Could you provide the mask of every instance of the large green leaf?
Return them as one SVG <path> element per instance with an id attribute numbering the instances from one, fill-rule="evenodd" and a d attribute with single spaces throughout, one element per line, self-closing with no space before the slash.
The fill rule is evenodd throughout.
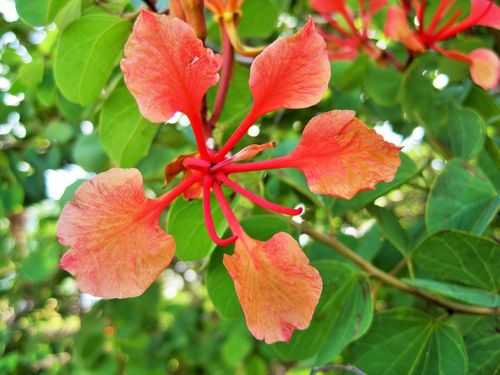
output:
<path id="1" fill-rule="evenodd" d="M 296 331 L 289 343 L 279 343 L 272 346 L 278 357 L 284 360 L 295 360 L 304 359 L 315 356 L 315 363 L 322 364 L 335 359 L 348 344 L 362 336 L 368 329 L 371 323 L 373 314 L 373 305 L 367 277 L 355 268 L 345 263 L 331 260 L 323 260 L 313 264 L 319 270 L 323 281 L 323 292 L 309 328 L 303 331 Z"/>
<path id="2" fill-rule="evenodd" d="M 215 247 L 207 232 L 204 220 L 202 203 L 200 199 L 188 201 L 182 198 L 178 198 L 170 208 L 167 220 L 167 232 L 175 238 L 176 244 L 176 256 L 182 260 L 195 260 L 200 259 L 210 254 Z M 213 199 L 212 206 L 212 213 L 216 229 L 219 233 L 223 233 L 227 227 L 227 224 L 218 205 Z"/>
<path id="3" fill-rule="evenodd" d="M 32 26 L 41 26 L 46 25 L 53 21 L 59 11 L 64 7 L 68 0 L 16 0 L 16 9 L 21 19 Z"/>
<path id="4" fill-rule="evenodd" d="M 135 100 L 124 85 L 119 85 L 105 103 L 101 112 L 99 127 L 99 134 L 104 149 L 107 153 L 112 161 L 121 167 L 129 167 L 134 166 L 143 158 L 147 155 L 152 142 L 158 130 L 158 125 L 152 123 L 145 119 L 140 113 Z"/>
<path id="5" fill-rule="evenodd" d="M 417 268 L 417 274 L 429 276 L 438 281 L 454 282 L 464 285 L 488 290 L 492 292 L 500 291 L 500 250 L 500 245 L 490 240 L 465 233 L 453 231 L 444 231 L 433 235 L 427 239 L 414 250 L 413 257 L 414 263 Z"/>
<path id="6" fill-rule="evenodd" d="M 469 375 L 500 375 L 500 333 L 498 329 L 498 317 L 494 316 L 487 316 L 455 315 L 452 319 L 454 324 L 458 326 L 463 335 L 469 359 Z"/>
<path id="7" fill-rule="evenodd" d="M 466 375 L 468 365 L 467 356 L 462 337 L 455 328 L 439 318 L 436 319 L 418 310 L 403 308 L 384 312 L 377 315 L 368 334 L 355 343 L 352 348 L 352 357 L 348 359 L 357 367 L 368 374 L 385 375 L 439 375 Z"/>
<path id="8" fill-rule="evenodd" d="M 258 37 L 264 38 L 273 33 L 276 27 L 278 19 L 278 10 L 275 4 L 270 0 L 253 0 L 243 2 L 242 12 L 244 16 L 242 17 L 238 27 L 238 30 L 241 36 L 245 37 L 260 38 Z"/>
<path id="9" fill-rule="evenodd" d="M 461 108 L 456 108 L 449 113 L 448 124 L 449 139 L 451 144 L 451 150 L 456 157 L 466 160 L 474 158 L 479 154 L 483 146 L 485 134 L 485 124 L 482 118 L 473 110 Z"/>
<path id="10" fill-rule="evenodd" d="M 352 210 L 359 210 L 379 197 L 400 186 L 412 178 L 418 173 L 418 169 L 414 161 L 404 154 L 401 154 L 401 164 L 394 179 L 390 182 L 386 183 L 381 183 L 377 185 L 376 189 L 357 194 L 353 199 L 349 200 L 337 199 L 333 207 L 333 212 L 338 215 L 341 215 L 347 211 Z"/>
<path id="11" fill-rule="evenodd" d="M 373 65 L 370 66 L 366 75 L 364 83 L 367 94 L 378 104 L 384 106 L 390 106 L 396 104 L 398 100 L 398 96 L 402 80 L 402 74 L 397 70 L 393 68 L 386 68 Z"/>
<path id="12" fill-rule="evenodd" d="M 464 302 L 475 305 L 490 307 L 500 307 L 500 295 L 474 288 L 466 287 L 460 285 L 425 279 L 402 279 L 407 283 L 419 288 Z"/>
<path id="13" fill-rule="evenodd" d="M 131 23 L 119 17 L 113 16 L 103 12 L 94 12 L 85 15 L 70 25 L 62 33 L 57 48 L 54 66 L 54 72 L 56 83 L 63 94 L 70 100 L 83 105 L 88 104 L 98 97 L 109 78 L 113 69 L 120 59 L 124 45 L 131 28 Z"/>
<path id="14" fill-rule="evenodd" d="M 83 168 L 88 171 L 95 172 L 102 172 L 108 165 L 108 160 L 104 151 L 100 143 L 98 135 L 95 133 L 88 135 L 81 135 L 76 141 L 73 147 L 72 154 L 73 160 Z"/>
<path id="15" fill-rule="evenodd" d="M 391 244 L 401 252 L 405 255 L 409 249 L 409 240 L 408 235 L 404 229 L 401 225 L 398 218 L 394 213 L 394 212 L 386 208 L 373 205 L 368 208 L 369 212 L 376 218 L 384 235 Z"/>
<path id="16" fill-rule="evenodd" d="M 448 163 L 443 171 L 436 179 L 430 192 L 426 206 L 426 225 L 429 233 L 445 229 L 457 229 L 468 230 L 475 234 L 480 234 L 484 232 L 490 222 L 495 216 L 500 204 L 500 198 L 495 188 L 489 180 L 474 171 L 472 167 L 466 168 L 464 164 L 458 160 L 453 160 Z"/>

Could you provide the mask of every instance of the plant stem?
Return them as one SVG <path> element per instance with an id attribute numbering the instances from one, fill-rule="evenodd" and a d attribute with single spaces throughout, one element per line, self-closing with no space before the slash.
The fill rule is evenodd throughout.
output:
<path id="1" fill-rule="evenodd" d="M 143 1 L 148 7 L 148 8 L 154 12 L 157 12 L 156 4 L 156 0 L 143 0 Z"/>
<path id="2" fill-rule="evenodd" d="M 292 225 L 316 240 L 325 244 L 352 261 L 370 275 L 393 287 L 414 295 L 418 297 L 432 302 L 446 309 L 462 313 L 478 315 L 493 315 L 500 314 L 500 309 L 468 305 L 455 302 L 423 291 L 405 283 L 390 274 L 383 271 L 367 261 L 334 237 L 323 234 L 315 230 L 310 224 L 304 223 L 299 224 L 292 221 Z"/>

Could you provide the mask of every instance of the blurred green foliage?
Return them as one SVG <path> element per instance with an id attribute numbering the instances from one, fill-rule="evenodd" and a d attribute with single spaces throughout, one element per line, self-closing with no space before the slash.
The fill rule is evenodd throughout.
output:
<path id="1" fill-rule="evenodd" d="M 10 0 L 0 4 L 0 163 L 0 374 L 279 374 L 300 375 L 328 362 L 351 363 L 370 375 L 499 374 L 500 340 L 498 317 L 455 314 L 400 291 L 382 285 L 327 246 L 302 234 L 300 238 L 306 253 L 322 274 L 325 289 L 309 330 L 296 333 L 289 344 L 266 345 L 253 339 L 246 329 L 233 285 L 220 259 L 229 249 L 214 248 L 205 233 L 200 203 L 177 200 L 164 218 L 166 228 L 178 238 L 178 258 L 146 294 L 136 299 L 100 301 L 78 292 L 73 279 L 57 267 L 63 249 L 56 240 L 55 229 L 60 210 L 86 178 L 114 166 L 140 168 L 150 194 L 164 192 L 163 167 L 177 156 L 194 150 L 193 136 L 181 116 L 160 127 L 143 119 L 124 85 L 118 63 L 140 1 L 116 0 L 17 0 L 15 4 Z M 289 171 L 253 176 L 243 183 L 284 205 L 306 204 L 305 219 L 320 230 L 337 235 L 342 242 L 384 271 L 396 270 L 407 283 L 460 302 L 499 308 L 500 231 L 498 217 L 500 178 L 499 138 L 500 106 L 499 92 L 487 92 L 471 83 L 466 66 L 431 53 L 410 59 L 403 71 L 374 63 L 364 54 L 352 62 L 332 62 L 332 86 L 321 103 L 310 109 L 277 112 L 262 118 L 257 137 L 247 137 L 246 143 L 278 142 L 278 147 L 262 156 L 290 151 L 308 119 L 318 112 L 335 108 L 356 110 L 359 117 L 391 139 L 405 146 L 400 169 L 395 179 L 348 201 L 315 196 L 309 191 L 302 177 Z M 283 33 L 291 33 L 311 12 L 305 0 L 246 0 L 239 32 L 251 44 L 269 43 Z M 214 134 L 217 140 L 226 138 L 242 118 L 251 100 L 247 86 L 250 65 L 242 58 L 236 64 L 225 109 Z M 246 232 L 263 241 L 278 229 L 300 236 L 286 219 L 269 215 L 241 200 L 238 205 Z M 465 51 L 482 46 L 499 47 L 499 32 L 476 30 L 447 43 Z M 219 49 L 219 36 L 210 16 L 208 45 Z M 400 45 L 389 42 L 388 47 L 396 56 L 405 56 Z M 375 18 L 373 27 L 382 41 L 383 22 Z M 216 212 L 219 231 L 226 229 Z M 215 92 L 210 91 L 207 102 L 212 105 Z"/>

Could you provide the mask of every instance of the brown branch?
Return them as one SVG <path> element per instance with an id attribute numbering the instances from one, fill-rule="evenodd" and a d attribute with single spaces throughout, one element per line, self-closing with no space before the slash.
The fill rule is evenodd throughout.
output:
<path id="1" fill-rule="evenodd" d="M 315 375 L 320 372 L 323 372 L 335 370 L 340 370 L 343 372 L 349 372 L 356 375 L 366 375 L 363 371 L 358 368 L 354 366 L 349 364 L 345 365 L 339 364 L 331 364 L 333 365 L 329 365 L 322 367 L 316 367 L 311 370 L 310 375 Z"/>
<path id="2" fill-rule="evenodd" d="M 148 7 L 151 11 L 156 12 L 157 12 L 156 1 L 157 0 L 143 0 L 143 1 Z"/>
<path id="3" fill-rule="evenodd" d="M 299 224 L 292 222 L 294 226 L 314 239 L 325 244 L 352 261 L 370 275 L 378 279 L 388 285 L 414 295 L 418 297 L 432 302 L 446 309 L 462 313 L 480 315 L 493 315 L 500 314 L 500 308 L 492 308 L 467 305 L 452 301 L 445 298 L 428 293 L 423 291 L 403 282 L 390 274 L 383 271 L 367 261 L 348 247 L 334 237 L 323 234 L 315 230 L 310 224 L 304 223 Z"/>

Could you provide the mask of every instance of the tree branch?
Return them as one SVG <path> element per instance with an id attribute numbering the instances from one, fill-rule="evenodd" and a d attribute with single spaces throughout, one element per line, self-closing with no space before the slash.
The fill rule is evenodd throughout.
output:
<path id="1" fill-rule="evenodd" d="M 477 306 L 473 306 L 459 303 L 423 291 L 405 283 L 390 274 L 383 271 L 367 261 L 334 237 L 323 234 L 315 230 L 310 224 L 304 223 L 299 224 L 292 221 L 292 224 L 301 231 L 307 234 L 314 239 L 321 242 L 330 247 L 353 262 L 370 275 L 393 287 L 414 295 L 418 297 L 432 302 L 446 309 L 462 313 L 480 315 L 493 315 L 500 314 L 500 309 Z"/>

